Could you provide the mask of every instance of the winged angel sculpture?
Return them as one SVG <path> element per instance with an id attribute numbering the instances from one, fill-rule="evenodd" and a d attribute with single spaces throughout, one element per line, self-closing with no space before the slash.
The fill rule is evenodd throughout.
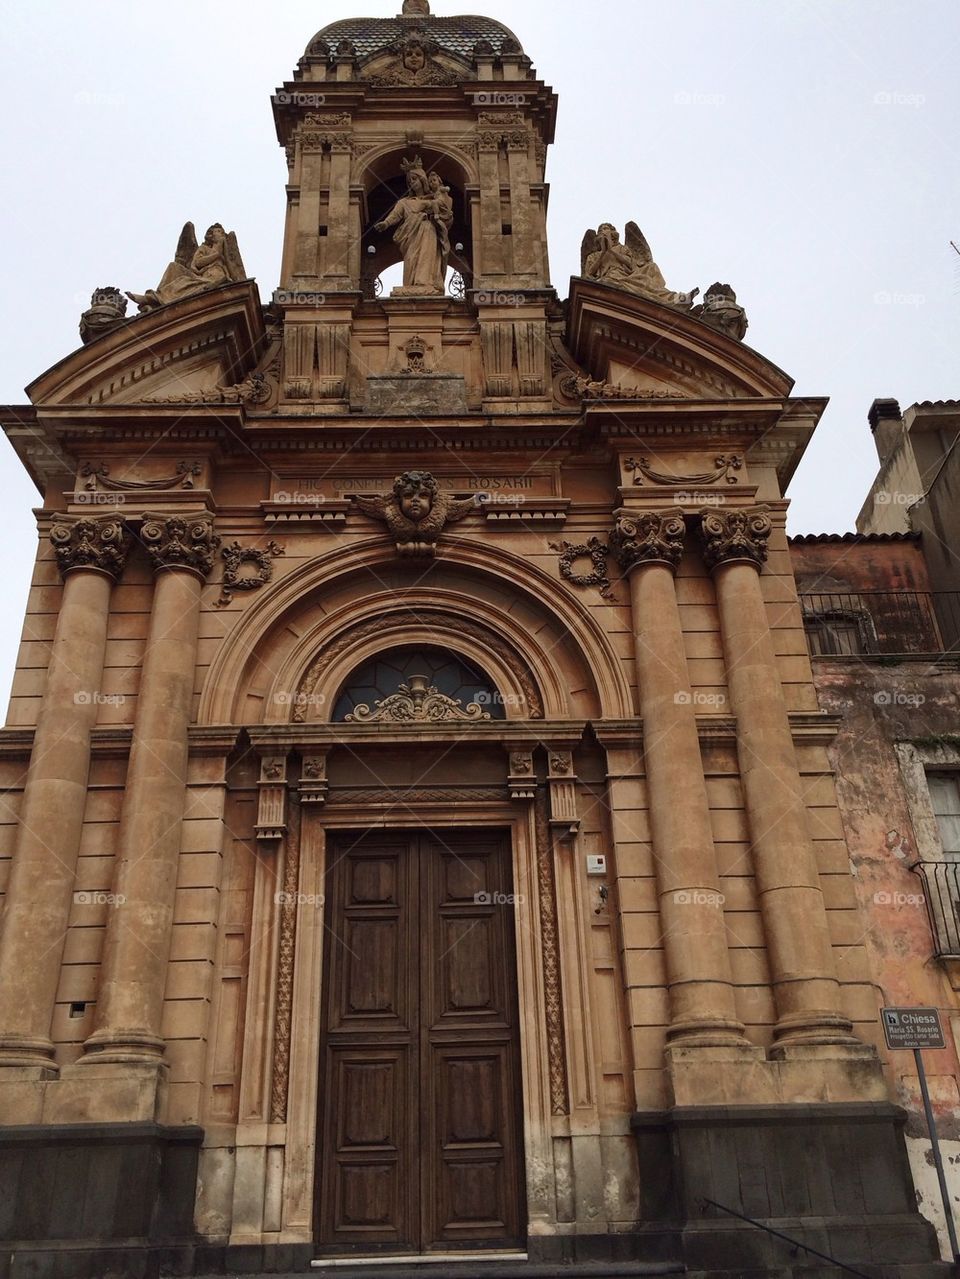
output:
<path id="1" fill-rule="evenodd" d="M 583 239 L 581 250 L 581 271 L 582 275 L 683 310 L 689 310 L 700 289 L 695 289 L 688 293 L 675 292 L 667 289 L 662 273 L 653 259 L 649 245 L 636 223 L 631 221 L 626 224 L 626 244 L 621 244 L 618 230 L 611 224 L 603 223 L 596 231 L 588 230 Z"/>
<path id="2" fill-rule="evenodd" d="M 217 223 L 208 228 L 202 243 L 198 245 L 194 224 L 188 221 L 181 233 L 174 261 L 168 265 L 157 288 L 142 294 L 128 292 L 127 296 L 136 303 L 141 313 L 153 310 L 161 306 L 231 282 L 238 282 L 247 278 L 234 232 L 227 233 L 221 224 Z"/>
<path id="3" fill-rule="evenodd" d="M 436 479 L 428 472 L 407 472 L 397 478 L 389 495 L 356 495 L 354 499 L 362 513 L 385 523 L 400 555 L 418 558 L 433 558 L 436 553 L 436 545 L 446 526 L 460 520 L 478 507 L 478 497 L 458 499 L 440 491 Z"/>

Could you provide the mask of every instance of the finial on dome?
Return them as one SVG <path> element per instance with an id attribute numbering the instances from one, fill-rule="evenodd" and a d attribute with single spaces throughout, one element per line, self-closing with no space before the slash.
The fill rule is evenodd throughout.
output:
<path id="1" fill-rule="evenodd" d="M 415 15 L 430 16 L 430 7 L 429 0 L 404 0 L 402 10 L 402 15 Z"/>

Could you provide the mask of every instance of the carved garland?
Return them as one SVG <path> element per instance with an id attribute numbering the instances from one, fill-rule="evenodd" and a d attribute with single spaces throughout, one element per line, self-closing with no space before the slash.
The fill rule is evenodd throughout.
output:
<path id="1" fill-rule="evenodd" d="M 84 487 L 87 491 L 96 491 L 99 485 L 108 490 L 121 491 L 145 491 L 160 490 L 178 487 L 185 489 L 193 489 L 195 478 L 202 474 L 202 463 L 191 460 L 181 460 L 178 464 L 174 475 L 151 480 L 141 480 L 117 479 L 110 477 L 110 467 L 105 463 L 86 462 L 81 469 L 80 475 L 86 480 Z"/>
<path id="2" fill-rule="evenodd" d="M 717 455 L 714 464 L 716 469 L 712 472 L 689 475 L 674 475 L 654 470 L 646 458 L 630 458 L 625 463 L 625 469 L 634 475 L 633 485 L 642 485 L 645 479 L 655 484 L 675 486 L 698 486 L 709 485 L 724 479 L 727 484 L 734 485 L 740 482 L 737 473 L 743 468 L 743 458 L 741 454 Z"/>
<path id="3" fill-rule="evenodd" d="M 542 786 L 538 786 L 534 806 L 539 907 L 541 932 L 551 1107 L 553 1115 L 566 1115 L 569 1109 L 564 1043 L 564 1035 L 556 899 L 546 793 Z"/>
<path id="4" fill-rule="evenodd" d="M 418 625 L 447 634 L 452 630 L 465 637 L 477 640 L 494 651 L 512 673 L 523 693 L 530 719 L 542 719 L 544 715 L 542 698 L 530 673 L 506 644 L 484 627 L 438 611 L 427 610 L 416 615 Z M 382 634 L 384 629 L 383 619 L 375 618 L 342 635 L 323 650 L 309 667 L 298 690 L 294 706 L 293 723 L 304 723 L 316 688 L 323 674 L 340 655 L 370 636 Z"/>

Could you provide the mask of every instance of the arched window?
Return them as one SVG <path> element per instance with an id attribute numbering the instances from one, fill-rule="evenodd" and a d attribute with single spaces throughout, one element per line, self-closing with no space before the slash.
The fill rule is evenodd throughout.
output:
<path id="1" fill-rule="evenodd" d="M 373 657 L 352 673 L 340 692 L 334 708 L 333 722 L 393 723 L 498 720 L 505 718 L 503 698 L 486 674 L 468 661 L 443 649 L 426 646 L 405 646 L 392 649 Z"/>

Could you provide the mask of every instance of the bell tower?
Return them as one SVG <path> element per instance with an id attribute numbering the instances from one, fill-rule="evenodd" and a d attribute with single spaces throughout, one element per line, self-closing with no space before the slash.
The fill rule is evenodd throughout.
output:
<path id="1" fill-rule="evenodd" d="M 287 209 L 281 282 L 274 299 L 284 315 L 283 398 L 327 413 L 372 408 L 365 378 L 402 371 L 401 350 L 413 336 L 427 343 L 427 368 L 463 377 L 462 407 L 506 407 L 504 401 L 545 401 L 548 391 L 546 308 L 556 300 L 550 284 L 546 229 L 546 153 L 555 131 L 556 95 L 540 81 L 516 37 L 504 25 L 485 17 L 443 17 L 432 15 L 429 0 L 406 0 L 394 19 L 353 18 L 326 26 L 310 42 L 292 77 L 272 98 L 277 132 L 288 162 Z M 403 260 L 404 283 L 382 297 L 381 273 Z"/>

